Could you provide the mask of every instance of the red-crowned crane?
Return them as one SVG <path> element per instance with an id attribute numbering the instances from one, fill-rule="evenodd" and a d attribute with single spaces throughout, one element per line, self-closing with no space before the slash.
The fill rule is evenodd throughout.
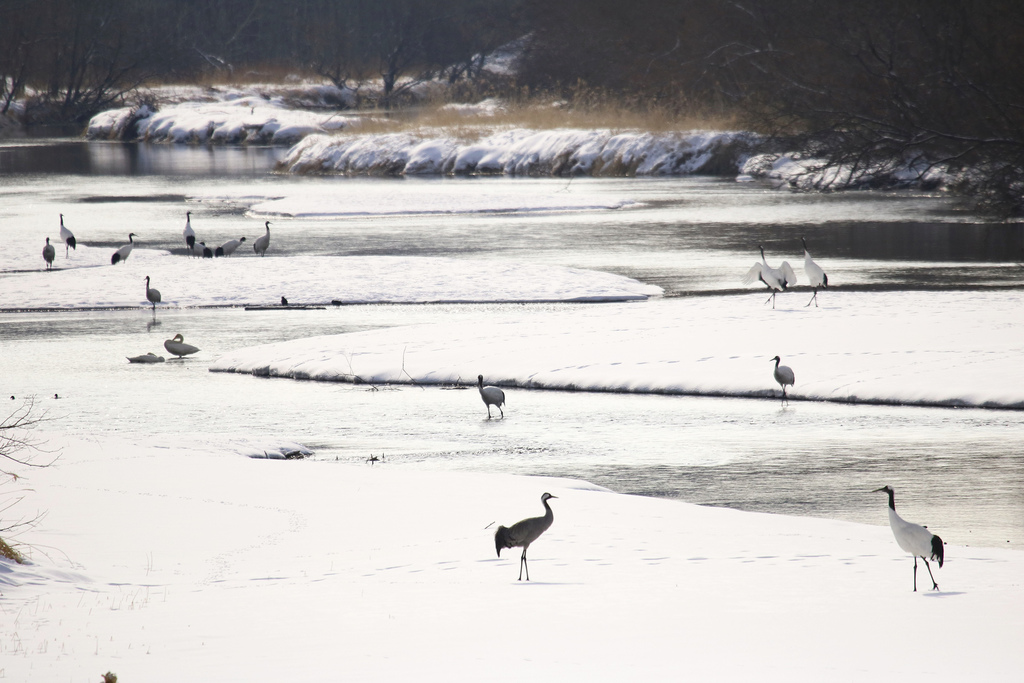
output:
<path id="1" fill-rule="evenodd" d="M 76 248 L 76 239 L 72 232 L 64 225 L 63 218 L 63 214 L 60 214 L 60 238 L 66 245 L 66 258 L 70 257 L 69 256 L 68 248 Z"/>
<path id="2" fill-rule="evenodd" d="M 805 306 L 809 306 L 812 301 L 815 305 L 818 308 L 816 297 L 819 287 L 827 288 L 828 284 L 827 274 L 812 259 L 807 249 L 805 238 L 800 237 L 804 248 L 804 269 L 810 284 L 814 289 L 814 293 L 811 299 Z"/>
<path id="3" fill-rule="evenodd" d="M 524 519 L 507 528 L 503 526 L 499 526 L 495 534 L 495 545 L 499 559 L 502 548 L 522 547 L 523 551 L 521 556 L 519 580 L 522 580 L 523 568 L 526 567 L 526 580 L 530 581 L 526 554 L 530 545 L 553 524 L 553 512 L 547 501 L 557 497 L 545 491 L 540 498 L 545 510 L 544 516 Z"/>
<path id="4" fill-rule="evenodd" d="M 872 492 L 886 492 L 889 498 L 888 507 L 888 512 L 890 527 L 900 548 L 914 557 L 914 591 L 916 592 L 917 557 L 923 558 L 933 583 L 933 590 L 939 590 L 938 586 L 931 571 L 928 559 L 937 560 L 941 569 L 944 561 L 944 546 L 941 538 L 929 531 L 926 527 L 905 521 L 895 512 L 894 495 L 894 489 L 887 485 Z"/>
<path id="5" fill-rule="evenodd" d="M 123 246 L 116 250 L 111 259 L 111 264 L 115 265 L 126 260 L 132 252 L 134 246 L 133 237 L 136 236 L 133 232 L 128 235 L 129 240 L 129 244 Z"/>
<path id="6" fill-rule="evenodd" d="M 270 221 L 265 222 L 266 232 L 263 236 L 258 237 L 254 242 L 254 252 L 259 254 L 260 256 L 264 256 L 270 242 L 270 231 L 269 229 Z"/>
<path id="7" fill-rule="evenodd" d="M 488 413 L 488 418 L 491 419 L 490 406 L 494 405 L 499 408 L 502 419 L 503 415 L 502 405 L 505 403 L 505 396 L 503 390 L 494 386 L 483 386 L 483 375 L 478 375 L 478 388 L 483 401 L 487 407 Z"/>
<path id="8" fill-rule="evenodd" d="M 196 235 L 190 223 L 190 210 L 186 214 L 187 218 L 185 227 L 183 231 L 185 242 L 191 256 L 194 256 L 194 248 L 196 241 Z"/>
<path id="9" fill-rule="evenodd" d="M 778 292 L 783 291 L 789 286 L 795 284 L 797 280 L 794 272 L 788 261 L 783 261 L 779 269 L 768 266 L 764 254 L 763 246 L 758 245 L 762 258 L 762 263 L 756 262 L 744 276 L 743 283 L 748 284 L 758 280 L 765 284 L 772 293 L 765 303 L 772 300 L 773 310 L 775 306 L 775 296 Z"/>
<path id="10" fill-rule="evenodd" d="M 246 237 L 243 236 L 239 239 L 230 240 L 224 243 L 219 247 L 214 250 L 214 256 L 216 257 L 229 256 L 233 254 L 241 244 L 242 242 L 246 241 Z"/>
<path id="11" fill-rule="evenodd" d="M 773 370 L 774 379 L 779 383 L 782 388 L 782 400 L 788 403 L 788 399 L 786 395 L 786 385 L 794 386 L 795 382 L 795 375 L 792 369 L 787 366 L 779 366 L 781 360 L 779 356 L 776 356 L 770 360 L 775 362 L 775 367 Z"/>

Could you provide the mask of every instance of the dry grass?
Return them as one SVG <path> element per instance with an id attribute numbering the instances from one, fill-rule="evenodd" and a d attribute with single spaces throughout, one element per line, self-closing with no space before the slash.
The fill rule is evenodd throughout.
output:
<path id="1" fill-rule="evenodd" d="M 0 537 L 0 557 L 1 557 L 19 564 L 23 563 L 24 559 L 20 553 L 19 553 Z"/>

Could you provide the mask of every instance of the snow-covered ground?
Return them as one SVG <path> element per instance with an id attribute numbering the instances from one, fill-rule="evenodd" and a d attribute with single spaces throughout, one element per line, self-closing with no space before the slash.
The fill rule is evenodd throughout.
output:
<path id="1" fill-rule="evenodd" d="M 392 680 L 767 680 L 1016 680 L 1024 666 L 1024 553 L 947 545 L 944 568 L 932 564 L 941 591 L 931 591 L 922 565 L 917 593 L 912 592 L 912 561 L 897 546 L 885 522 L 885 495 L 878 495 L 878 526 L 733 511 L 610 493 L 577 481 L 400 470 L 384 465 L 254 460 L 223 452 L 141 447 L 129 443 L 64 443 L 60 465 L 32 474 L 33 504 L 49 513 L 33 536 L 35 565 L 16 566 L 0 561 L 0 676 L 3 680 L 91 682 L 110 670 L 123 681 Z M 554 525 L 529 549 L 530 582 L 517 582 L 519 554 L 515 548 L 495 557 L 495 526 L 542 513 L 540 494 L 553 492 Z M 913 508 L 901 505 L 897 489 L 896 505 L 906 518 L 922 521 Z"/>

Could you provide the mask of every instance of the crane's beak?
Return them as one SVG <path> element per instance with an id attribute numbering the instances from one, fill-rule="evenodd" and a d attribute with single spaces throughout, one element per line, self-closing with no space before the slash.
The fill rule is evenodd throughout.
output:
<path id="1" fill-rule="evenodd" d="M 883 487 L 885 486 L 881 487 L 870 492 L 880 492 L 885 491 L 887 487 Z"/>

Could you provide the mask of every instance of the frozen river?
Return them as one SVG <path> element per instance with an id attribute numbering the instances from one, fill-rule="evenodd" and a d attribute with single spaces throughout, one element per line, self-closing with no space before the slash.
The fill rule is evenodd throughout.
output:
<path id="1" fill-rule="evenodd" d="M 220 355 L 262 343 L 424 324 L 463 326 L 573 314 L 581 303 L 408 304 L 328 306 L 322 310 L 247 311 L 238 306 L 203 307 L 173 306 L 153 313 L 141 307 L 35 306 L 28 296 L 0 314 L 0 395 L 33 398 L 49 412 L 45 432 L 54 443 L 92 440 L 110 444 L 111 456 L 134 443 L 181 445 L 244 452 L 275 440 L 308 446 L 316 459 L 355 462 L 384 453 L 387 467 L 437 468 L 576 477 L 625 493 L 675 497 L 694 503 L 885 524 L 884 499 L 868 492 L 889 482 L 901 490 L 901 505 L 923 515 L 948 543 L 1024 548 L 1024 411 L 877 406 L 707 397 L 509 390 L 506 420 L 488 420 L 476 390 L 267 379 L 206 371 Z M 99 143 L 37 141 L 0 147 L 0 236 L 0 287 L 12 291 L 43 266 L 39 252 L 46 236 L 57 242 L 57 216 L 62 212 L 83 246 L 66 260 L 59 244 L 56 267 L 105 268 L 101 261 L 83 266 L 93 248 L 107 255 L 135 232 L 139 251 L 123 267 L 142 268 L 149 250 L 205 279 L 219 263 L 186 262 L 181 235 L 186 209 L 193 212 L 193 226 L 215 244 L 239 235 L 257 236 L 270 219 L 275 237 L 267 257 L 301 264 L 306 257 L 442 257 L 471 265 L 488 260 L 605 271 L 662 287 L 665 294 L 644 302 L 594 304 L 590 313 L 613 319 L 638 306 L 671 317 L 693 296 L 709 297 L 723 307 L 760 307 L 764 294 L 739 282 L 763 245 L 770 262 L 802 263 L 799 237 L 806 237 L 818 262 L 826 265 L 832 286 L 822 297 L 878 292 L 1023 291 L 1022 226 L 986 223 L 964 213 L 943 198 L 908 194 L 803 195 L 716 179 L 365 179 L 281 176 L 269 172 L 279 150 L 137 147 Z M 125 355 L 162 350 L 162 341 L 180 332 L 203 348 L 194 358 L 152 366 L 128 365 Z M 308 302 L 303 292 L 283 291 L 293 303 Z M 255 257 L 245 244 L 236 259 Z M 274 463 L 267 467 L 302 467 L 301 463 Z M 70 445 L 61 458 L 75 458 Z"/>

